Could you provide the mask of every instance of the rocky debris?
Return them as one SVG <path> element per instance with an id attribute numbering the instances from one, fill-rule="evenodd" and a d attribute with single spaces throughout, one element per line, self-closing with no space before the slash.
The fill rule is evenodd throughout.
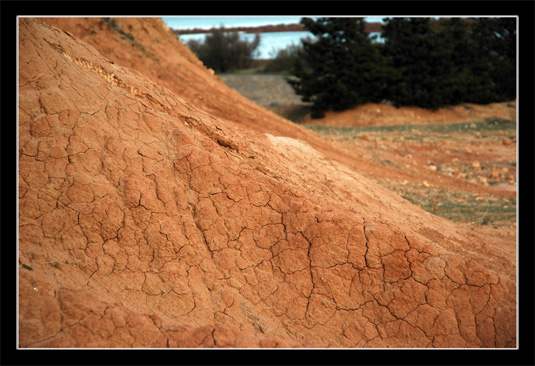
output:
<path id="1" fill-rule="evenodd" d="M 21 18 L 19 28 L 19 322 L 21 347 L 306 347 L 313 345 L 343 347 L 516 347 L 515 263 L 488 252 L 480 239 L 450 222 L 427 213 L 316 150 L 311 144 L 295 138 L 301 131 L 297 126 L 291 137 L 258 131 L 261 127 L 248 127 L 253 116 L 289 131 L 294 127 L 271 114 L 233 93 L 181 48 L 197 81 L 195 98 L 184 98 L 139 72 L 110 61 L 92 46 L 40 19 Z M 157 20 L 122 19 L 118 25 L 141 41 L 136 32 L 166 32 L 164 25 Z M 223 105 L 236 111 L 225 119 L 215 112 Z M 199 98 L 213 92 L 214 101 Z M 224 94 L 236 102 L 231 108 Z"/>

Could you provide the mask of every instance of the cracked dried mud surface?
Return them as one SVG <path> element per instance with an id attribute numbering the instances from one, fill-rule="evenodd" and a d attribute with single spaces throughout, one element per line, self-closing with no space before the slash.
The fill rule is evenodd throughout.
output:
<path id="1" fill-rule="evenodd" d="M 19 346 L 33 348 L 82 347 L 236 347 L 240 348 L 311 347 L 501 347 L 516 347 L 516 268 L 514 252 L 487 251 L 485 237 L 425 211 L 359 173 L 359 157 L 328 143 L 323 137 L 283 119 L 245 99 L 214 76 L 184 47 L 159 19 L 117 18 L 119 27 L 135 37 L 134 45 L 97 19 L 19 19 Z"/>

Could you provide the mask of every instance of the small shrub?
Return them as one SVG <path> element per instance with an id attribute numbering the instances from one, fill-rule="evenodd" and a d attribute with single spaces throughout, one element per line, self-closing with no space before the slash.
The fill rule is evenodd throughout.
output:
<path id="1" fill-rule="evenodd" d="M 117 32 L 121 35 L 122 38 L 132 40 L 130 41 L 135 42 L 135 40 L 134 36 L 129 33 L 125 32 L 116 22 L 115 20 L 107 17 L 104 18 L 104 20 L 109 26 L 111 29 Z"/>
<path id="2" fill-rule="evenodd" d="M 265 67 L 265 72 L 289 72 L 292 70 L 293 66 L 298 59 L 302 57 L 303 50 L 301 45 L 292 44 L 284 49 L 276 50 L 272 51 L 271 55 L 274 56 L 273 60 L 268 62 Z"/>
<path id="3" fill-rule="evenodd" d="M 131 34 L 125 31 L 119 26 L 115 20 L 104 16 L 103 20 L 99 21 L 99 26 L 102 31 L 102 25 L 104 21 L 110 28 L 112 30 L 120 34 L 121 38 L 130 40 L 132 47 L 137 47 L 147 56 L 153 59 L 157 62 L 160 63 L 159 59 L 151 52 L 146 50 L 144 46 L 135 40 L 135 37 Z"/>
<path id="4" fill-rule="evenodd" d="M 260 35 L 256 34 L 255 39 L 251 42 L 240 39 L 238 32 L 229 32 L 222 26 L 218 28 L 212 28 L 206 36 L 205 42 L 192 40 L 186 43 L 186 44 L 206 66 L 213 69 L 217 72 L 224 72 L 247 68 L 251 65 L 255 51 L 260 43 Z"/>

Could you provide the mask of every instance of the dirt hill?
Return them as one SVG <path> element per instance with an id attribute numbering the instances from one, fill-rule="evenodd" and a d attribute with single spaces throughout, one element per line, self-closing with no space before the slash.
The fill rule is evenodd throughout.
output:
<path id="1" fill-rule="evenodd" d="M 267 111 L 231 89 L 204 67 L 159 19 L 122 18 L 118 19 L 80 18 L 35 19 L 21 18 L 19 28 L 19 321 L 20 347 L 516 347 L 515 252 L 487 251 L 486 240 L 445 219 L 430 214 L 361 174 L 383 167 L 336 146 L 323 137 Z"/>

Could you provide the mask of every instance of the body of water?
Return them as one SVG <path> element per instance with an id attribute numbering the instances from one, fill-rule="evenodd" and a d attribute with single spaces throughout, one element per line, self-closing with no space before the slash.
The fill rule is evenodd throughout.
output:
<path id="1" fill-rule="evenodd" d="M 271 59 L 275 58 L 278 50 L 286 48 L 292 44 L 297 45 L 301 45 L 301 40 L 307 38 L 307 37 L 314 38 L 313 34 L 307 31 L 299 31 L 295 32 L 276 32 L 260 33 L 261 40 L 253 59 Z M 179 38 L 183 43 L 186 43 L 190 40 L 196 40 L 200 42 L 204 42 L 207 33 L 200 33 L 198 34 L 190 34 L 180 35 Z M 245 40 L 252 41 L 254 40 L 255 34 L 247 33 L 240 33 L 240 37 Z M 381 42 L 380 33 L 370 33 L 370 36 L 378 36 L 377 41 Z"/>
<path id="2" fill-rule="evenodd" d="M 311 32 L 303 31 L 301 32 L 276 32 L 260 33 L 261 40 L 254 57 L 256 59 L 270 59 L 275 58 L 278 50 L 286 48 L 293 44 L 297 45 L 300 44 L 301 40 L 307 37 L 314 37 Z M 203 43 L 206 36 L 206 32 L 201 34 L 196 34 L 180 35 L 179 38 L 184 44 L 190 40 L 196 40 Z M 253 41 L 256 34 L 247 33 L 241 33 L 240 36 L 243 40 Z"/>
<path id="3" fill-rule="evenodd" d="M 221 16 L 205 17 L 190 16 L 188 17 L 162 17 L 161 19 L 172 29 L 182 30 L 187 29 L 207 29 L 223 26 L 227 28 L 234 27 L 250 27 L 266 25 L 285 24 L 292 24 L 299 23 L 302 17 L 290 16 L 265 17 L 245 16 Z"/>

